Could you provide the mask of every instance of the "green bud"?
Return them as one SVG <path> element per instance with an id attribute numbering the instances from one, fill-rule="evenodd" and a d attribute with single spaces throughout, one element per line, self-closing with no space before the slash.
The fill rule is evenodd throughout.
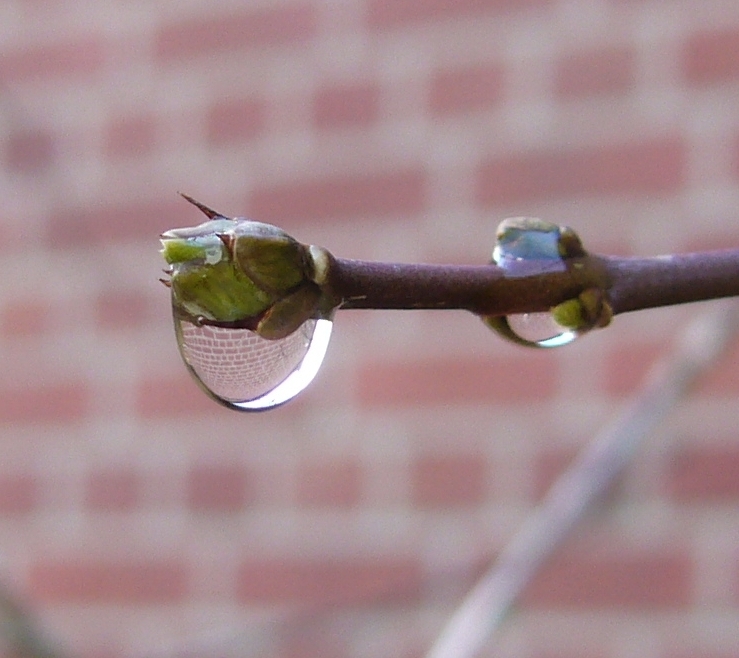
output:
<path id="1" fill-rule="evenodd" d="M 260 289 L 231 262 L 224 260 L 213 265 L 203 262 L 189 262 L 173 269 L 170 281 L 174 305 L 191 317 L 203 321 L 210 321 L 224 323 L 232 323 L 249 318 L 255 318 L 265 311 L 274 301 L 271 295 Z"/>
<path id="2" fill-rule="evenodd" d="M 602 291 L 596 288 L 587 288 L 578 297 L 566 301 L 552 308 L 551 312 L 554 319 L 558 324 L 573 331 L 581 332 L 588 331 L 594 328 L 602 328 L 609 324 L 613 316 L 613 312 Z"/>
<path id="3" fill-rule="evenodd" d="M 170 266 L 166 271 L 171 277 L 163 283 L 171 287 L 175 313 L 196 323 L 250 328 L 265 338 L 276 339 L 289 335 L 308 319 L 316 316 L 325 305 L 320 287 L 316 282 L 316 272 L 319 268 L 324 277 L 329 257 L 317 267 L 312 257 L 317 254 L 328 256 L 326 252 L 302 245 L 278 227 L 241 218 L 229 219 L 186 197 L 198 207 L 211 219 L 198 226 L 167 231 L 162 236 L 162 254 Z"/>
<path id="4" fill-rule="evenodd" d="M 306 247 L 286 234 L 258 235 L 253 231 L 249 233 L 238 235 L 234 242 L 233 255 L 235 260 L 244 272 L 263 289 L 280 293 L 299 285 L 309 275 L 310 269 L 308 265 L 309 257 Z"/>
<path id="5" fill-rule="evenodd" d="M 583 314 L 583 310 L 582 305 L 579 299 L 575 298 L 566 301 L 554 307 L 551 311 L 553 319 L 561 326 L 574 331 L 581 330 L 587 324 Z"/>
<path id="6" fill-rule="evenodd" d="M 192 241 L 176 239 L 162 240 L 163 248 L 162 253 L 168 264 L 183 263 L 200 259 L 204 261 L 208 259 L 208 248 L 205 244 Z M 220 254 L 221 250 L 221 244 L 215 246 Z"/>
<path id="7" fill-rule="evenodd" d="M 320 291 L 317 286 L 302 286 L 293 293 L 274 303 L 265 313 L 258 325 L 256 330 L 259 335 L 268 339 L 278 339 L 286 337 L 298 329 L 303 322 L 312 316 L 317 307 L 320 297 Z"/>

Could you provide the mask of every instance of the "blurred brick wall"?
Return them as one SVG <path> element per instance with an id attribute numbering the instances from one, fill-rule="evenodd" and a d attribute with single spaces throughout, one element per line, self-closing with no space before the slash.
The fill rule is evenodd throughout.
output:
<path id="1" fill-rule="evenodd" d="M 699 308 L 666 309 L 617 318 L 612 328 L 554 353 L 534 353 L 502 343 L 470 315 L 448 312 L 341 312 L 324 369 L 305 395 L 276 412 L 253 416 L 221 410 L 191 383 L 176 351 L 156 238 L 163 229 L 200 222 L 201 216 L 175 194 L 180 189 L 225 213 L 275 222 L 301 240 L 321 244 L 343 257 L 481 263 L 489 258 L 497 222 L 509 215 L 531 215 L 574 226 L 593 251 L 642 254 L 739 244 L 739 3 L 723 0 L 287 0 L 155 2 L 4 0 L 0 13 L 0 577 L 39 617 L 46 634 L 71 656 L 118 658 L 245 655 L 340 658 L 421 656 L 466 587 L 520 525 L 556 474 L 635 389 L 682 322 Z M 735 352 L 651 439 L 612 496 L 536 581 L 485 655 L 515 658 L 727 658 L 739 647 L 739 442 L 736 407 L 739 382 Z"/>

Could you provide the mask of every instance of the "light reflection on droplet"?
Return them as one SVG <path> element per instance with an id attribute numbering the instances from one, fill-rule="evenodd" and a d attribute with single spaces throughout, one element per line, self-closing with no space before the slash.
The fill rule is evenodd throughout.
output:
<path id="1" fill-rule="evenodd" d="M 178 343 L 183 359 L 198 382 L 211 396 L 228 407 L 246 411 L 259 411 L 274 408 L 292 399 L 309 385 L 319 370 L 327 350 L 333 323 L 327 319 L 308 320 L 296 331 L 283 339 L 268 340 L 249 330 L 196 325 L 191 322 L 176 317 L 175 321 Z"/>
<path id="2" fill-rule="evenodd" d="M 575 340 L 578 336 L 577 332 L 564 328 L 556 322 L 549 311 L 538 313 L 527 313 L 508 316 L 505 319 L 511 332 L 524 341 L 542 347 L 557 347 L 565 345 Z"/>

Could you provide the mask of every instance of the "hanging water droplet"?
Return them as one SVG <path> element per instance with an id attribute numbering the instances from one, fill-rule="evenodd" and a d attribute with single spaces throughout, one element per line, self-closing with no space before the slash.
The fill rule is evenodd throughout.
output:
<path id="1" fill-rule="evenodd" d="M 579 333 L 563 327 L 556 322 L 549 311 L 548 312 L 532 313 L 517 314 L 501 318 L 500 322 L 505 323 L 512 336 L 506 337 L 520 339 L 516 342 L 543 347 L 557 347 L 565 345 L 573 341 L 578 337 Z M 501 332 L 501 328 L 497 327 Z"/>
<path id="2" fill-rule="evenodd" d="M 311 319 L 306 321 L 293 333 L 282 339 L 268 340 L 247 329 L 236 329 L 194 324 L 175 315 L 177 339 L 181 354 L 190 371 L 205 390 L 216 400 L 231 408 L 247 411 L 259 411 L 273 408 L 292 399 L 309 385 L 319 370 L 327 350 L 333 323 L 326 319 Z"/>

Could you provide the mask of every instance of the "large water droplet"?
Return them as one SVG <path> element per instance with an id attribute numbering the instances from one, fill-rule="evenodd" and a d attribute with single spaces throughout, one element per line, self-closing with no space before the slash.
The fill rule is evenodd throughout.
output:
<path id="1" fill-rule="evenodd" d="M 231 408 L 247 411 L 259 411 L 273 408 L 292 399 L 309 385 L 319 370 L 327 350 L 333 323 L 325 319 L 312 319 L 303 323 L 297 331 L 282 339 L 268 340 L 249 330 L 217 327 L 206 325 L 198 326 L 189 321 L 175 317 L 177 339 L 181 354 L 190 371 L 205 390 L 218 401 Z"/>

